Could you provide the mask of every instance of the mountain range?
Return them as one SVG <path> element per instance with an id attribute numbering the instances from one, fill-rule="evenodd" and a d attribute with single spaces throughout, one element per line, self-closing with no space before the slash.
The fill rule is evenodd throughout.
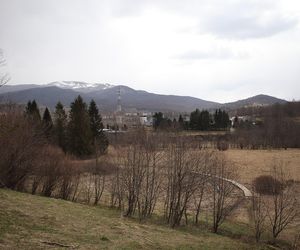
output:
<path id="1" fill-rule="evenodd" d="M 94 98 L 101 111 L 112 111 L 116 110 L 118 94 L 120 92 L 121 98 L 121 102 L 123 110 L 135 110 L 182 112 L 190 112 L 196 109 L 208 109 L 223 108 L 229 110 L 233 110 L 244 106 L 267 105 L 286 102 L 285 100 L 266 95 L 258 95 L 245 99 L 229 103 L 219 103 L 188 96 L 167 95 L 155 94 L 140 90 L 136 90 L 124 85 L 113 85 L 106 83 L 89 83 L 77 81 L 63 81 L 40 85 L 30 84 L 8 85 L 0 87 L 0 101 L 5 102 L 9 101 L 17 103 L 24 104 L 31 100 L 35 99 L 40 106 L 46 106 L 53 109 L 58 101 L 62 102 L 65 106 L 69 106 L 72 101 L 80 94 L 87 103 Z"/>

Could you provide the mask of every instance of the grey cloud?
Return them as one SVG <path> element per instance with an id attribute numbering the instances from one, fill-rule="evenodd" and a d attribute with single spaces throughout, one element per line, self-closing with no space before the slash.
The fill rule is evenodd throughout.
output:
<path id="1" fill-rule="evenodd" d="M 207 21 L 204 28 L 200 26 L 200 31 L 202 28 L 205 32 L 211 33 L 217 36 L 227 38 L 239 39 L 258 38 L 269 37 L 288 30 L 296 26 L 298 22 L 296 19 L 290 19 L 274 15 L 270 20 L 265 21 L 256 16 L 231 15 L 233 16 L 220 16 L 213 19 Z"/>
<path id="2" fill-rule="evenodd" d="M 238 39 L 260 38 L 269 37 L 293 28 L 298 24 L 298 20 L 289 16 L 290 13 L 283 13 L 276 4 L 280 0 L 249 0 L 245 1 L 241 0 L 230 1 L 208 0 L 191 0 L 185 1 L 163 0 L 141 0 L 137 1 L 131 0 L 116 0 L 118 4 L 114 5 L 113 9 L 117 13 L 122 16 L 141 14 L 142 11 L 150 7 L 155 7 L 166 11 L 175 13 L 184 18 L 192 18 L 199 21 L 196 30 L 201 33 L 209 33 L 221 38 Z M 196 28 L 186 27 L 185 31 L 193 32 Z"/>

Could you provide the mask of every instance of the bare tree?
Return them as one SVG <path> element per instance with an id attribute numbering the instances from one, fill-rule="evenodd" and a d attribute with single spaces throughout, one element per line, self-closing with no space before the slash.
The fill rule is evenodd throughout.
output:
<path id="1" fill-rule="evenodd" d="M 140 193 L 137 199 L 138 211 L 139 216 L 140 220 L 151 216 L 155 207 L 161 187 L 162 177 L 161 173 L 162 167 L 161 165 L 163 157 L 163 152 L 158 150 L 157 149 L 157 143 L 153 137 L 149 137 L 144 145 L 143 152 L 145 159 L 145 164 L 143 167 L 143 178 Z"/>
<path id="2" fill-rule="evenodd" d="M 179 138 L 176 141 L 170 144 L 167 154 L 166 163 L 166 187 L 165 204 L 164 211 L 165 217 L 168 223 L 172 227 L 179 226 L 184 214 L 186 217 L 186 221 L 187 223 L 187 215 L 188 205 L 198 187 L 198 183 L 202 176 L 198 174 L 202 172 L 202 163 L 200 155 L 201 155 L 201 151 L 194 151 L 188 148 L 185 142 Z"/>
<path id="3" fill-rule="evenodd" d="M 278 187 L 275 188 L 275 185 L 273 185 L 274 189 L 273 188 L 273 193 L 271 196 L 271 201 L 272 205 L 270 209 L 268 209 L 268 215 L 270 222 L 273 239 L 275 241 L 278 236 L 287 226 L 291 224 L 298 214 L 296 194 L 293 183 L 288 183 L 287 175 L 284 170 L 282 163 L 275 162 L 271 170 L 271 173 L 276 183 L 280 183 L 281 187 L 278 192 Z"/>
<path id="4" fill-rule="evenodd" d="M 61 168 L 61 180 L 59 190 L 59 197 L 66 200 L 70 200 L 75 201 L 77 197 L 77 194 L 80 180 L 80 176 L 81 174 L 76 164 L 73 165 L 68 158 L 67 158 L 63 160 Z"/>
<path id="5" fill-rule="evenodd" d="M 254 227 L 254 231 L 256 242 L 259 242 L 260 238 L 261 238 L 262 234 L 265 230 L 265 223 L 267 216 L 266 206 L 263 198 L 264 198 L 261 194 L 255 193 L 253 190 L 253 194 L 251 198 L 251 209 Z"/>
<path id="6" fill-rule="evenodd" d="M 9 74 L 7 73 L 3 73 L 5 74 L 1 74 L 0 77 L 0 87 L 4 86 L 10 79 Z M 6 62 L 4 58 L 3 51 L 4 50 L 0 49 L 0 68 L 6 65 Z"/>
<path id="7" fill-rule="evenodd" d="M 110 181 L 110 190 L 111 200 L 110 204 L 112 207 L 116 207 L 119 209 L 123 208 L 122 207 L 124 196 L 124 191 L 123 186 L 121 183 L 120 172 L 121 172 L 120 168 L 117 168 L 113 175 L 111 177 L 109 183 Z"/>
<path id="8" fill-rule="evenodd" d="M 228 180 L 233 179 L 237 176 L 236 175 L 233 169 L 229 164 L 229 163 L 225 158 L 223 154 L 217 154 L 215 158 L 213 164 L 214 164 L 211 170 L 211 176 L 210 180 L 211 188 L 212 210 L 213 218 L 213 232 L 217 234 L 219 227 L 224 221 L 232 212 L 236 207 L 239 200 L 237 200 L 233 197 L 234 187 Z"/>
<path id="9" fill-rule="evenodd" d="M 194 216 L 194 221 L 195 225 L 199 225 L 199 218 L 203 199 L 207 198 L 207 187 L 210 177 L 211 163 L 214 156 L 214 151 L 202 150 L 202 154 L 199 155 L 202 156 L 201 167 L 201 172 L 195 174 L 199 174 L 199 176 L 197 184 L 197 189 L 194 195 L 193 196 Z"/>
<path id="10" fill-rule="evenodd" d="M 101 198 L 104 190 L 105 184 L 106 179 L 104 171 L 99 167 L 98 163 L 97 163 L 94 170 L 93 174 L 94 184 L 94 205 L 97 205 Z"/>
<path id="11" fill-rule="evenodd" d="M 35 128 L 35 124 L 33 124 L 23 117 L 23 113 L 18 108 L 9 106 L 5 111 L 5 115 L 0 115 L 0 140 L 1 144 L 0 149 L 0 185 L 13 189 L 23 190 L 25 181 L 27 180 L 29 176 L 33 174 L 34 168 L 37 162 L 40 149 L 44 144 L 43 132 Z"/>
<path id="12" fill-rule="evenodd" d="M 127 149 L 122 160 L 122 172 L 121 179 L 122 177 L 121 183 L 123 184 L 123 188 L 125 192 L 125 196 L 127 205 L 125 213 L 126 216 L 132 216 L 135 212 L 139 194 L 140 194 L 142 182 L 144 177 L 144 169 L 143 167 L 145 163 L 145 159 L 143 153 L 141 149 L 141 145 L 136 144 L 127 148 Z"/>
<path id="13" fill-rule="evenodd" d="M 143 130 L 139 130 L 130 137 L 130 145 L 123 147 L 118 150 L 117 161 L 117 168 L 112 178 L 112 183 L 110 187 L 111 197 L 111 205 L 120 207 L 125 216 L 133 216 L 137 211 L 140 220 L 150 217 L 154 210 L 158 197 L 161 184 L 161 164 L 163 156 L 163 152 L 158 149 L 159 142 L 155 136 L 149 135 Z"/>
<path id="14" fill-rule="evenodd" d="M 106 179 L 106 173 L 107 169 L 106 165 L 107 165 L 105 161 L 103 159 L 100 163 L 99 160 L 99 156 L 104 153 L 100 146 L 95 142 L 94 141 L 95 151 L 95 165 L 92 174 L 93 174 L 94 186 L 94 205 L 97 205 L 100 200 L 104 190 Z"/>
<path id="15" fill-rule="evenodd" d="M 62 166 L 63 162 L 64 154 L 59 148 L 57 148 L 50 146 L 46 146 L 42 151 L 45 160 L 44 161 L 42 165 L 41 163 L 41 168 L 43 179 L 42 190 L 41 192 L 43 196 L 49 197 L 53 194 L 52 193 L 58 185 L 61 179 L 62 173 Z"/>
<path id="16" fill-rule="evenodd" d="M 90 203 L 92 197 L 93 191 L 93 176 L 92 172 L 87 172 L 85 175 L 84 182 L 84 186 L 83 190 L 84 194 L 84 199 L 87 204 L 91 204 Z"/>

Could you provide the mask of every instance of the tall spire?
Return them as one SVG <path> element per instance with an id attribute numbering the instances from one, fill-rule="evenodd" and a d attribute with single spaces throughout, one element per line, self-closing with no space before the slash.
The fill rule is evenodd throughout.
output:
<path id="1" fill-rule="evenodd" d="M 120 85 L 118 90 L 117 94 L 118 92 L 117 105 L 117 112 L 121 112 L 122 111 L 121 102 L 121 87 Z"/>
<path id="2" fill-rule="evenodd" d="M 122 114 L 121 99 L 121 86 L 119 86 L 117 94 L 118 94 L 117 103 L 117 109 L 115 115 L 116 120 L 116 124 L 119 126 L 122 126 L 123 120 Z"/>

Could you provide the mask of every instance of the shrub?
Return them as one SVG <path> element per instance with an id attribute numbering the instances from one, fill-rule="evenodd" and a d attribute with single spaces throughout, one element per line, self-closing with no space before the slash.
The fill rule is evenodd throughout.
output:
<path id="1" fill-rule="evenodd" d="M 276 195 L 280 193 L 284 189 L 284 185 L 280 181 L 269 175 L 263 175 L 258 177 L 253 181 L 253 185 L 254 187 L 256 192 L 260 194 L 269 195 Z"/>
<path id="2" fill-rule="evenodd" d="M 218 141 L 217 144 L 217 149 L 220 151 L 224 151 L 228 150 L 229 147 L 229 143 L 225 141 Z"/>
<path id="3" fill-rule="evenodd" d="M 0 185 L 7 188 L 16 189 L 20 191 L 24 190 L 25 183 L 29 176 L 31 175 L 37 160 L 38 161 L 40 148 L 44 145 L 44 140 L 43 135 L 38 126 L 31 121 L 25 118 L 21 112 L 17 110 L 11 110 L 0 117 Z"/>

